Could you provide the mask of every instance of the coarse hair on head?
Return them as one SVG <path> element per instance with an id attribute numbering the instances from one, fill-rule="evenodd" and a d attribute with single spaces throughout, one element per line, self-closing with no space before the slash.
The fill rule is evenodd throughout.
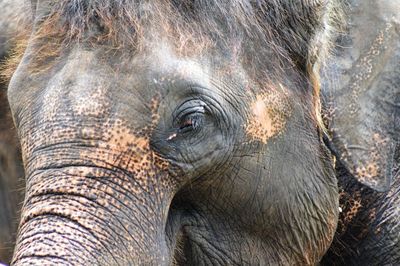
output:
<path id="1" fill-rule="evenodd" d="M 146 48 L 143 40 L 147 38 L 159 39 L 164 38 L 174 45 L 177 52 L 186 55 L 193 53 L 202 54 L 216 49 L 222 51 L 235 51 L 235 58 L 239 58 L 247 68 L 249 76 L 256 76 L 253 80 L 262 80 L 268 72 L 271 76 L 283 76 L 288 68 L 293 68 L 308 79 L 314 88 L 315 115 L 320 127 L 324 128 L 320 116 L 319 89 L 319 67 L 324 61 L 329 53 L 333 36 L 341 19 L 340 0 L 235 0 L 229 1 L 207 0 L 163 0 L 159 1 L 119 0 L 59 0 L 55 1 L 45 1 L 37 7 L 34 32 L 26 36 L 36 43 L 32 68 L 32 72 L 41 72 L 49 69 L 47 63 L 57 58 L 67 49 L 77 43 L 94 47 L 100 47 L 113 51 L 134 54 Z M 21 57 L 24 45 L 19 45 L 4 72 L 9 77 L 14 70 Z"/>

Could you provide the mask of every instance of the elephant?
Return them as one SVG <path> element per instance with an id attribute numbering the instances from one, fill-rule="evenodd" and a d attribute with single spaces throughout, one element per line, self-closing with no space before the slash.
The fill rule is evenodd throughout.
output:
<path id="1" fill-rule="evenodd" d="M 360 261 L 394 265 L 399 259 L 399 191 L 400 187 L 398 138 L 399 90 L 395 66 L 398 62 L 398 19 L 388 16 L 389 33 L 383 27 L 383 37 L 378 40 L 379 55 L 372 50 L 368 57 L 349 55 L 354 49 L 337 49 L 330 55 L 342 16 L 341 1 L 303 0 L 295 2 L 282 0 L 258 1 L 134 1 L 114 0 L 37 1 L 31 0 L 32 30 L 27 36 L 26 48 L 15 54 L 6 72 L 13 73 L 8 89 L 8 98 L 20 141 L 26 176 L 26 192 L 12 265 L 215 265 L 309 265 L 356 264 Z M 339 45 L 351 40 L 356 48 L 365 44 L 359 36 L 365 29 L 349 27 L 349 33 L 337 40 Z M 371 77 L 357 76 L 365 62 L 378 61 Z M 355 0 L 348 3 L 361 11 L 368 5 Z M 381 96 L 379 87 L 387 84 L 387 94 Z M 369 147 L 375 147 L 372 164 L 369 156 Z M 392 9 L 380 9 L 385 14 L 399 7 L 394 4 Z M 353 108 L 351 99 L 355 94 L 358 105 Z M 386 61 L 380 61 L 379 54 L 385 54 Z M 361 23 L 365 16 L 353 20 Z"/>

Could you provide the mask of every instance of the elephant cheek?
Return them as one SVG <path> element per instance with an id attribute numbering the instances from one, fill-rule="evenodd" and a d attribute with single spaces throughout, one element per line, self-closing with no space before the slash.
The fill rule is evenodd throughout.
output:
<path id="1" fill-rule="evenodd" d="M 280 134 L 285 128 L 287 119 L 289 118 L 292 111 L 286 95 L 283 91 L 269 89 L 264 93 L 257 95 L 255 100 L 251 104 L 251 114 L 246 126 L 246 132 L 250 139 L 256 140 L 266 144 L 268 140 Z"/>

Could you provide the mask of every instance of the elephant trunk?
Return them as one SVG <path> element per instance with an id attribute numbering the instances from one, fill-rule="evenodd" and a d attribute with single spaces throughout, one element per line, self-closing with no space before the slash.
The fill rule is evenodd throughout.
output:
<path id="1" fill-rule="evenodd" d="M 63 148 L 59 149 L 49 146 L 52 155 L 45 149 L 39 149 L 35 154 L 27 155 L 25 161 L 27 172 L 27 191 L 12 265 L 47 265 L 51 264 L 92 265 L 168 265 L 170 258 L 166 243 L 165 228 L 169 205 L 173 196 L 171 189 L 165 185 L 168 174 L 155 154 L 151 153 L 148 147 L 135 145 L 131 149 L 141 150 L 142 157 L 130 152 L 129 160 L 120 154 L 117 161 L 115 153 L 110 150 L 93 150 L 86 146 L 84 151 L 78 147 L 72 152 Z"/>

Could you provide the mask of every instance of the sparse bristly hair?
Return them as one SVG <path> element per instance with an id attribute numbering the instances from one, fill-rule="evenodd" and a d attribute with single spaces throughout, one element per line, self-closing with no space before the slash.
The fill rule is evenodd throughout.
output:
<path id="1" fill-rule="evenodd" d="M 209 48 L 235 51 L 248 67 L 248 71 L 263 75 L 281 71 L 293 67 L 298 69 L 307 76 L 314 87 L 316 97 L 319 91 L 318 67 L 329 52 L 331 36 L 339 14 L 338 1 L 314 0 L 235 0 L 229 1 L 207 0 L 170 0 L 150 1 L 128 0 L 57 0 L 43 4 L 35 11 L 36 19 L 40 24 L 32 35 L 43 45 L 38 45 L 36 56 L 40 66 L 38 69 L 43 68 L 43 58 L 56 57 L 69 45 L 75 42 L 87 43 L 121 51 L 134 53 L 144 48 L 143 38 L 167 38 L 183 53 L 198 51 L 201 55 Z M 9 69 L 6 73 L 12 73 L 21 52 L 17 52 L 14 60 L 10 60 Z"/>
<path id="2" fill-rule="evenodd" d="M 118 47 L 138 49 L 141 38 L 150 34 L 151 30 L 160 26 L 167 36 L 178 40 L 189 39 L 198 45 L 211 44 L 219 47 L 237 45 L 244 47 L 255 46 L 262 47 L 266 50 L 274 50 L 280 55 L 288 57 L 292 63 L 305 70 L 309 63 L 313 64 L 324 54 L 329 46 L 329 42 L 335 19 L 338 13 L 336 2 L 323 0 L 304 1 L 294 0 L 235 0 L 230 1 L 202 0 L 164 0 L 160 1 L 116 0 L 75 0 L 71 1 L 59 0 L 50 2 L 35 12 L 42 22 L 42 27 L 38 27 L 36 35 L 42 38 L 59 37 L 65 43 L 75 40 L 88 40 L 92 42 L 112 44 Z"/>

